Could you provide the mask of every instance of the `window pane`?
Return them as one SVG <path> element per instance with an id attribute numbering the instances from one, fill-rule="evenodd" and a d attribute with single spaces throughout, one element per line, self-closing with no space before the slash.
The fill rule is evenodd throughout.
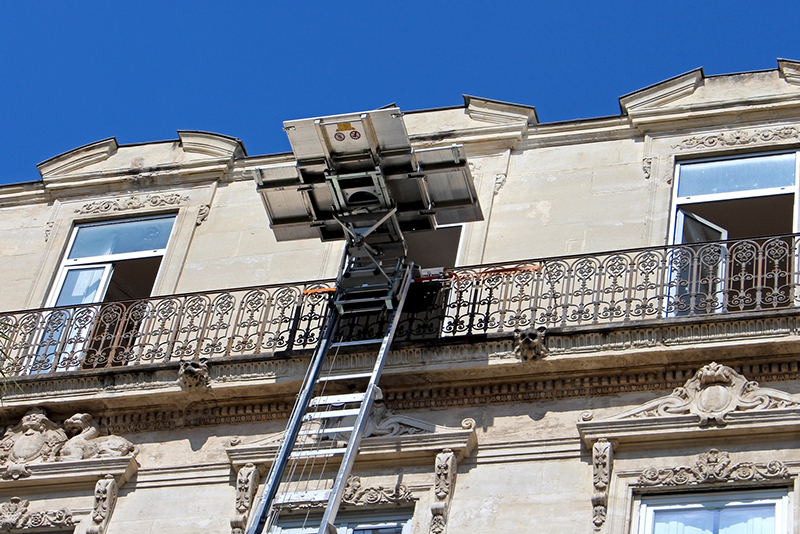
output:
<path id="1" fill-rule="evenodd" d="M 719 534 L 775 534 L 775 519 L 774 515 L 775 506 L 771 504 L 767 505 L 754 505 L 730 507 L 721 510 L 720 515 L 720 525 Z"/>
<path id="2" fill-rule="evenodd" d="M 82 269 L 73 269 L 68 271 L 55 305 L 58 306 L 66 306 L 96 302 L 99 287 L 105 268 L 104 266 L 90 268 Z"/>
<path id="3" fill-rule="evenodd" d="M 785 154 L 706 162 L 681 164 L 680 169 L 678 196 L 681 197 L 752 190 L 788 186 L 793 186 L 795 182 L 795 154 Z"/>
<path id="4" fill-rule="evenodd" d="M 654 512 L 654 525 L 653 534 L 716 534 L 714 531 L 714 510 L 694 509 L 684 509 L 682 510 L 658 510 Z"/>
<path id="5" fill-rule="evenodd" d="M 106 223 L 79 227 L 75 240 L 69 254 L 69 259 L 163 249 L 166 247 L 175 216 Z"/>

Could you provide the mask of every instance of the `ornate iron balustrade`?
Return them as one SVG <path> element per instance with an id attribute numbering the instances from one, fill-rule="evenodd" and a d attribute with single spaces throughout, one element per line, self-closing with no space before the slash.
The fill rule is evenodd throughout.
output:
<path id="1" fill-rule="evenodd" d="M 318 340 L 327 302 L 325 289 L 333 287 L 333 282 L 317 282 L 306 284 L 267 286 L 150 298 L 136 301 L 103 303 L 0 314 L 0 332 L 7 338 L 2 345 L 4 370 L 7 376 L 163 362 L 171 360 L 226 357 L 243 354 L 259 354 L 314 347 Z"/>
<path id="2" fill-rule="evenodd" d="M 449 270 L 443 279 L 413 284 L 396 338 L 400 342 L 509 331 L 528 328 L 621 323 L 649 319 L 663 319 L 786 308 L 800 304 L 799 235 L 787 235 L 768 238 L 637 249 Z M 8 375 L 37 374 L 199 358 L 225 358 L 237 355 L 270 355 L 279 351 L 310 349 L 317 345 L 333 280 L 314 283 L 258 287 L 151 298 L 138 301 L 95 304 L 0 314 L 4 371 Z M 340 334 L 347 339 L 369 339 L 382 329 L 383 316 L 355 316 Z"/>

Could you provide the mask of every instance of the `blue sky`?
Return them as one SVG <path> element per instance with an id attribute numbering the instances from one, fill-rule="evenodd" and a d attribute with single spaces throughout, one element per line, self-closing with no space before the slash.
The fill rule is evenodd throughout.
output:
<path id="1" fill-rule="evenodd" d="M 459 105 L 466 94 L 536 106 L 541 122 L 619 114 L 618 96 L 701 66 L 707 75 L 777 68 L 776 58 L 800 59 L 800 38 L 796 23 L 799 7 L 791 2 L 768 2 L 762 7 L 751 1 L 604 2 L 600 1 L 524 2 L 432 1 L 379 2 L 160 1 L 138 0 L 134 2 L 2 2 L 0 10 L 0 184 L 39 180 L 36 164 L 75 147 L 113 136 L 122 144 L 177 138 L 179 128 L 213 131 L 241 138 L 251 155 L 287 151 L 290 147 L 281 128 L 284 120 L 372 109 L 395 101 L 404 110 Z"/>

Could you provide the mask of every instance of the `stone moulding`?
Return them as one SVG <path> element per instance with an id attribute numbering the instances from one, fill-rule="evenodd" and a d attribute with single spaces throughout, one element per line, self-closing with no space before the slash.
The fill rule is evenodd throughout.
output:
<path id="1" fill-rule="evenodd" d="M 781 127 L 747 130 L 739 130 L 686 138 L 671 148 L 685 150 L 690 149 L 740 146 L 786 140 L 795 140 L 800 138 L 800 130 L 794 126 L 785 126 Z"/>
<path id="2" fill-rule="evenodd" d="M 385 505 L 400 505 L 408 503 L 412 503 L 415 499 L 410 491 L 405 485 L 399 484 L 391 488 L 386 488 L 382 486 L 370 487 L 363 487 L 361 477 L 355 476 L 349 476 L 343 495 L 342 504 L 360 507 L 366 506 Z"/>
<path id="3" fill-rule="evenodd" d="M 15 530 L 42 529 L 69 528 L 74 526 L 73 515 L 69 509 L 64 508 L 57 510 L 53 510 L 33 512 L 28 511 L 29 501 L 17 497 L 13 497 L 7 502 L 0 503 L 0 531 L 9 532 Z"/>
<path id="4" fill-rule="evenodd" d="M 86 531 L 87 534 L 103 534 L 106 530 L 107 526 L 116 503 L 118 492 L 118 484 L 113 475 L 108 474 L 97 482 L 95 486 L 94 497 L 94 504 L 92 512 L 90 515 L 90 523 Z"/>
<path id="5" fill-rule="evenodd" d="M 416 499 L 406 485 L 400 484 L 390 488 L 379 486 L 364 487 L 360 476 L 349 476 L 343 493 L 341 505 L 347 507 L 374 507 L 390 505 L 400 506 L 414 503 Z M 322 508 L 325 504 L 324 500 L 308 503 L 289 503 L 278 505 L 283 510 L 298 510 L 312 508 Z M 236 531 L 231 534 L 238 534 Z"/>
<path id="6" fill-rule="evenodd" d="M 419 464 L 428 461 L 443 449 L 451 449 L 459 460 L 471 454 L 477 444 L 477 437 L 475 431 L 475 422 L 471 419 L 464 419 L 461 429 L 434 425 L 408 417 L 392 414 L 388 417 L 396 421 L 402 418 L 406 426 L 415 421 L 423 428 L 421 432 L 403 432 L 401 426 L 395 434 L 379 434 L 363 438 L 355 465 L 371 462 L 388 462 L 394 465 Z M 233 467 L 237 470 L 250 463 L 255 465 L 266 471 L 276 455 L 280 439 L 280 434 L 273 434 L 248 445 L 234 439 L 226 451 Z"/>
<path id="7" fill-rule="evenodd" d="M 254 499 L 257 492 L 260 480 L 260 475 L 257 467 L 251 463 L 247 463 L 238 470 L 236 482 L 236 491 L 235 514 L 230 520 L 231 528 L 231 534 L 244 534 L 247 524 Z"/>
<path id="8" fill-rule="evenodd" d="M 742 462 L 733 464 L 728 453 L 713 449 L 705 453 L 700 454 L 694 465 L 677 466 L 669 468 L 659 468 L 653 467 L 646 469 L 639 475 L 636 485 L 643 486 L 682 486 L 715 483 L 724 483 L 781 479 L 788 479 L 790 474 L 787 468 L 782 462 L 775 460 L 765 463 Z"/>
<path id="9" fill-rule="evenodd" d="M 136 473 L 138 465 L 134 456 L 113 458 L 101 458 L 63 462 L 32 464 L 26 466 L 31 475 L 25 478 L 0 480 L 0 491 L 10 492 L 15 491 L 19 488 L 34 489 L 34 488 L 51 489 L 59 485 L 90 484 L 106 475 L 114 476 L 120 487 Z"/>
<path id="10" fill-rule="evenodd" d="M 455 487 L 455 483 L 457 466 L 457 461 L 453 451 L 449 449 L 445 449 L 436 456 L 435 464 L 433 493 L 434 499 L 431 508 L 432 517 L 429 528 L 430 534 L 441 534 L 445 532 L 448 518 L 450 505 Z"/>
<path id="11" fill-rule="evenodd" d="M 613 462 L 613 446 L 607 439 L 601 438 L 595 442 L 592 448 L 593 478 L 594 491 L 591 500 L 593 509 L 592 520 L 594 530 L 599 532 L 606 520 L 608 500 L 609 487 Z"/>
<path id="12" fill-rule="evenodd" d="M 73 211 L 78 214 L 99 214 L 122 211 L 169 206 L 178 206 L 189 201 L 189 197 L 175 193 L 157 193 L 144 196 L 132 196 L 110 200 L 94 201 L 86 203 Z"/>
<path id="13" fill-rule="evenodd" d="M 698 431 L 711 430 L 718 436 L 757 432 L 773 433 L 800 430 L 800 396 L 774 389 L 761 387 L 757 382 L 748 380 L 730 367 L 713 362 L 698 370 L 684 385 L 675 389 L 672 394 L 652 400 L 604 419 L 595 421 L 591 412 L 583 413 L 577 427 L 588 445 L 600 438 L 633 441 L 667 440 Z"/>

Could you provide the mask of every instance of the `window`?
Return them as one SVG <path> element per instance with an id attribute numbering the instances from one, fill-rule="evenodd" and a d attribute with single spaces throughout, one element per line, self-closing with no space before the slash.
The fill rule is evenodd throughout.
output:
<path id="1" fill-rule="evenodd" d="M 47 306 L 65 306 L 106 301 L 138 299 L 150 296 L 162 257 L 165 251 L 174 221 L 175 215 L 164 216 L 86 224 L 77 226 L 73 232 L 67 255 L 62 262 L 60 274 Z"/>
<path id="2" fill-rule="evenodd" d="M 395 513 L 392 517 L 385 514 L 339 514 L 336 524 L 337 528 L 337 534 L 411 534 L 412 522 L 410 516 L 400 519 Z M 270 530 L 270 534 L 317 534 L 321 517 L 313 519 L 298 518 L 294 521 L 282 518 L 277 526 Z"/>
<path id="3" fill-rule="evenodd" d="M 763 491 L 759 492 L 735 492 L 698 494 L 691 497 L 685 496 L 653 497 L 643 498 L 640 505 L 637 534 L 785 534 L 789 532 L 789 514 L 788 497 L 785 491 Z"/>
<path id="4" fill-rule="evenodd" d="M 113 301 L 132 301 L 150 296 L 174 224 L 175 214 L 151 217 L 84 224 L 75 227 L 52 289 L 46 303 L 46 307 L 66 307 Z M 99 311 L 95 309 L 53 311 L 49 314 L 37 350 L 28 367 L 28 372 L 35 373 L 75 369 L 80 363 L 94 367 L 100 362 L 104 365 L 111 361 L 110 346 L 124 337 L 132 343 L 138 329 L 138 322 L 117 319 L 104 322 L 102 326 L 95 319 Z"/>
<path id="5" fill-rule="evenodd" d="M 674 311 L 676 315 L 787 306 L 791 298 L 789 273 L 793 270 L 790 250 L 793 244 L 790 237 L 768 240 L 763 237 L 798 233 L 798 214 L 800 210 L 800 188 L 798 184 L 798 152 L 783 153 L 700 161 L 682 162 L 677 165 L 669 239 L 674 244 L 692 245 L 675 251 L 672 263 L 676 269 L 674 280 Z M 725 240 L 749 240 L 748 244 L 701 244 Z"/>
<path id="6" fill-rule="evenodd" d="M 798 231 L 797 217 L 799 189 L 798 185 L 797 152 L 679 163 L 677 167 L 677 182 L 674 193 L 674 211 L 671 223 L 672 242 L 676 244 L 725 239 L 742 239 L 762 236 L 793 233 Z"/>

